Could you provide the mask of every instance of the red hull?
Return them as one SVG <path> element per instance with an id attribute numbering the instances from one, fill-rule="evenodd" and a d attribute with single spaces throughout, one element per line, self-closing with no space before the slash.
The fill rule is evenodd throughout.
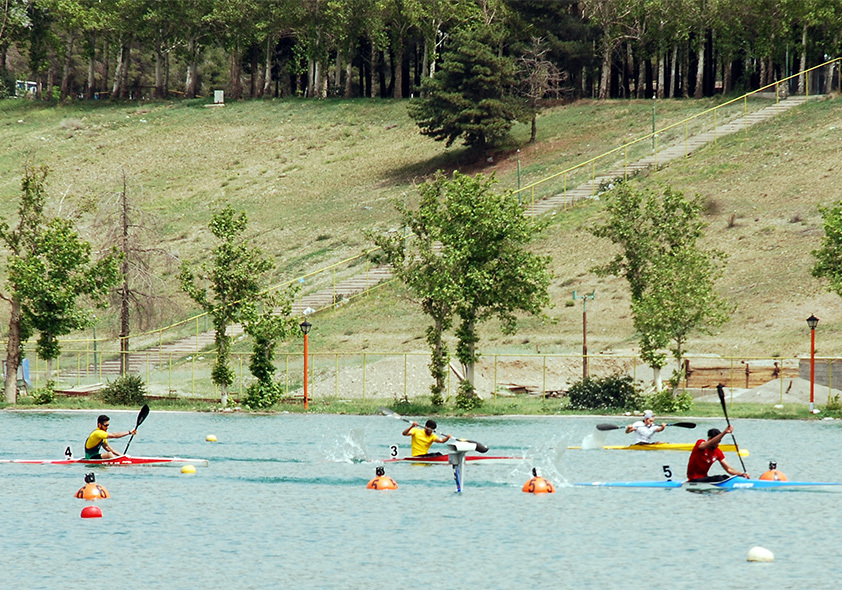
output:
<path id="1" fill-rule="evenodd" d="M 0 463 L 55 465 L 71 465 L 75 464 L 90 465 L 122 466 L 141 465 L 161 465 L 177 463 L 179 464 L 183 463 L 207 465 L 207 460 L 203 459 L 192 459 L 173 457 L 138 457 L 125 455 L 109 459 L 81 459 L 37 460 L 0 460 Z"/>

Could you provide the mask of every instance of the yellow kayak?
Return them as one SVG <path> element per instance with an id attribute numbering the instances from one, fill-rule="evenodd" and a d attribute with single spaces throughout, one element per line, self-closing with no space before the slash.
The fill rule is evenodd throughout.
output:
<path id="1" fill-rule="evenodd" d="M 692 443 L 660 443 L 644 444 L 622 445 L 607 445 L 603 447 L 604 449 L 615 450 L 659 451 L 678 451 L 691 452 L 696 442 Z M 720 444 L 719 447 L 723 452 L 736 452 L 736 447 L 732 444 Z M 745 457 L 749 457 L 749 451 L 745 449 L 740 449 L 739 455 Z M 581 446 L 571 446 L 567 449 L 581 449 Z"/>

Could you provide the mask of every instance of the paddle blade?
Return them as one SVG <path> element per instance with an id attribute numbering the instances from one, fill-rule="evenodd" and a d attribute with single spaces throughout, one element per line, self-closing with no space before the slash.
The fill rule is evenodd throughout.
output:
<path id="1" fill-rule="evenodd" d="M 597 424 L 596 427 L 598 430 L 603 431 L 615 430 L 623 428 L 623 426 L 619 426 L 611 424 Z"/>
<path id="2" fill-rule="evenodd" d="M 139 413 L 137 420 L 136 427 L 139 427 L 145 420 L 148 415 L 150 411 L 148 404 L 144 404 Z"/>
<path id="3" fill-rule="evenodd" d="M 667 424 L 670 426 L 691 429 L 697 427 L 696 423 L 688 422 L 675 422 L 677 423 L 673 423 Z"/>
<path id="4" fill-rule="evenodd" d="M 728 422 L 727 409 L 725 398 L 725 393 L 724 388 L 722 384 L 718 384 L 717 387 L 718 396 L 723 410 L 724 415 L 726 419 L 726 422 Z"/>

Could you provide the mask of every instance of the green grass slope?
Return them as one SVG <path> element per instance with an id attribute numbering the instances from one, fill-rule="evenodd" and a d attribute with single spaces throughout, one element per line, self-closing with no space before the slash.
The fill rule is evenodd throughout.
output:
<path id="1" fill-rule="evenodd" d="M 517 158 L 521 160 L 523 185 L 590 158 L 651 131 L 652 101 L 584 102 L 552 108 L 539 118 L 539 142 L 528 146 L 528 126 L 516 126 L 509 144 L 494 153 L 478 155 L 420 137 L 402 102 L 376 100 L 240 102 L 209 110 L 197 101 L 126 104 L 91 103 L 49 107 L 22 101 L 0 101 L 0 197 L 6 218 L 14 217 L 24 163 L 49 165 L 53 211 L 66 214 L 94 203 L 100 215 L 114 206 L 125 172 L 130 200 L 143 211 L 160 244 L 185 261 L 202 260 L 211 244 L 206 226 L 212 210 L 227 202 L 249 213 L 251 242 L 265 250 L 279 267 L 274 280 L 285 281 L 359 252 L 367 245 L 362 230 L 390 228 L 395 221 L 393 199 L 415 200 L 415 185 L 438 169 L 495 173 L 503 188 L 517 187 Z M 821 221 L 816 205 L 841 199 L 842 102 L 838 99 L 811 103 L 745 134 L 729 137 L 647 178 L 646 182 L 667 182 L 689 193 L 699 192 L 709 200 L 709 240 L 731 255 L 721 291 L 738 306 L 733 318 L 717 335 L 691 338 L 689 352 L 763 356 L 804 354 L 809 340 L 804 319 L 813 312 L 822 319 L 817 337 L 820 354 L 840 354 L 842 345 L 834 345 L 840 301 L 809 276 L 811 250 L 818 245 Z M 581 348 L 581 303 L 569 306 L 572 290 L 597 293 L 588 306 L 590 351 L 634 349 L 625 284 L 618 280 L 595 279 L 587 270 L 610 254 L 610 247 L 589 236 L 586 229 L 601 212 L 596 201 L 558 214 L 535 248 L 554 257 L 551 320 L 525 318 L 517 337 L 501 337 L 493 324 L 484 328 L 482 348 L 485 352 L 575 352 Z M 423 350 L 424 319 L 397 285 L 317 318 L 311 343 L 320 350 Z M 659 101 L 655 108 L 659 127 L 712 107 L 717 101 Z M 160 289 L 171 294 L 178 311 L 157 319 L 161 324 L 192 310 L 179 292 L 172 269 L 160 269 Z M 94 241 L 105 232 L 92 215 L 79 217 L 84 233 Z M 103 323 L 114 322 L 112 311 Z"/>

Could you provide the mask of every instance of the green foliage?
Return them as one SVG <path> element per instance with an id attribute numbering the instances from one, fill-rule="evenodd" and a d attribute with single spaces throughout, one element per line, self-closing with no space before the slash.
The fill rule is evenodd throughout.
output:
<path id="1" fill-rule="evenodd" d="M 474 386 L 468 381 L 468 380 L 464 380 L 459 383 L 455 404 L 457 409 L 468 412 L 475 410 L 483 405 L 483 401 L 476 393 Z"/>
<path id="2" fill-rule="evenodd" d="M 131 406 L 141 406 L 147 402 L 146 394 L 147 390 L 146 385 L 142 378 L 138 375 L 132 374 L 127 374 L 117 378 L 113 382 L 109 382 L 106 387 L 102 390 L 101 395 L 104 401 L 109 404 Z"/>
<path id="3" fill-rule="evenodd" d="M 409 103 L 409 114 L 416 122 L 422 133 L 439 141 L 445 140 L 448 147 L 460 136 L 466 146 L 482 149 L 505 136 L 515 121 L 527 114 L 521 101 L 513 96 L 515 67 L 512 58 L 498 54 L 497 47 L 484 26 L 456 31 L 447 50 L 443 52 L 440 68 L 435 77 L 425 79 L 423 84 L 424 96 Z"/>
<path id="4" fill-rule="evenodd" d="M 725 323 L 734 308 L 715 292 L 715 282 L 721 275 L 725 255 L 717 250 L 700 248 L 697 242 L 702 237 L 705 224 L 701 218 L 704 203 L 700 198 L 686 199 L 683 194 L 668 187 L 660 194 L 632 183 L 624 182 L 611 191 L 607 198 L 608 220 L 592 229 L 594 236 L 610 239 L 621 251 L 609 262 L 591 270 L 600 276 L 614 275 L 624 277 L 630 287 L 634 325 L 640 337 L 641 357 L 653 367 L 663 367 L 666 359 L 661 350 L 672 343 L 672 351 L 680 367 L 688 335 L 694 331 L 706 332 Z"/>
<path id="5" fill-rule="evenodd" d="M 277 403 L 281 399 L 283 392 L 283 387 L 278 383 L 266 383 L 258 381 L 247 386 L 244 398 L 241 400 L 243 405 L 249 408 L 261 410 L 270 408 Z"/>
<path id="6" fill-rule="evenodd" d="M 838 202 L 828 207 L 819 206 L 819 210 L 823 218 L 824 235 L 822 239 L 820 248 L 813 250 L 812 254 L 816 261 L 812 271 L 814 277 L 827 279 L 829 283 L 829 290 L 842 298 L 842 202 Z"/>
<path id="7" fill-rule="evenodd" d="M 32 400 L 35 405 L 47 405 L 52 403 L 56 400 L 55 389 L 55 382 L 51 380 L 46 383 L 45 387 L 34 389 L 31 393 Z"/>
<path id="8" fill-rule="evenodd" d="M 274 375 L 275 371 L 274 358 L 275 350 L 280 341 L 299 331 L 295 320 L 290 317 L 293 298 L 298 289 L 297 285 L 288 289 L 283 293 L 264 294 L 261 298 L 261 310 L 256 306 L 249 306 L 244 310 L 243 323 L 245 332 L 253 338 L 252 351 L 249 362 L 249 369 L 253 376 L 257 378 L 260 387 L 255 388 L 253 400 L 260 405 L 267 400 L 272 400 L 270 405 L 276 402 L 278 398 L 275 392 Z"/>
<path id="9" fill-rule="evenodd" d="M 640 409 L 643 399 L 642 393 L 632 377 L 627 375 L 614 375 L 600 378 L 588 378 L 573 384 L 568 391 L 571 409 L 598 410 L 625 410 L 629 411 Z"/>
<path id="10" fill-rule="evenodd" d="M 693 400 L 692 396 L 684 391 L 678 393 L 668 388 L 655 393 L 647 397 L 643 403 L 648 408 L 659 414 L 680 413 L 689 411 L 693 405 Z"/>
<path id="11" fill-rule="evenodd" d="M 228 365 L 230 338 L 226 333 L 229 325 L 255 315 L 254 307 L 260 300 L 260 278 L 272 268 L 272 263 L 264 258 L 259 249 L 249 247 L 242 238 L 248 224 L 245 212 L 238 213 L 229 205 L 213 214 L 209 225 L 210 231 L 219 242 L 212 252 L 211 262 L 202 263 L 194 274 L 194 266 L 187 262 L 182 265 L 180 275 L 182 289 L 211 316 L 215 331 L 216 361 L 212 371 L 212 381 L 222 389 L 221 401 L 227 404 L 227 387 L 233 383 L 234 373 Z"/>

